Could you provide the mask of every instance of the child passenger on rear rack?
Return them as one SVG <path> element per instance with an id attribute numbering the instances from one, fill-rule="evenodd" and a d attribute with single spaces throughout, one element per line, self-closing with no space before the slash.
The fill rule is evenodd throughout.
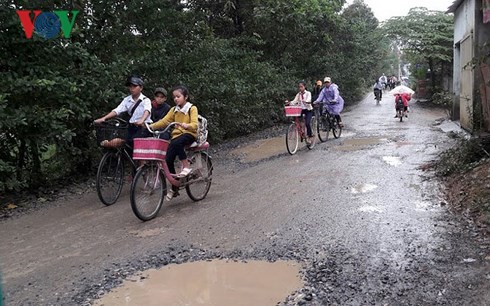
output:
<path id="1" fill-rule="evenodd" d="M 171 92 L 176 106 L 171 108 L 164 118 L 150 125 L 151 129 L 156 130 L 164 128 L 173 122 L 177 122 L 171 134 L 171 139 L 166 156 L 166 160 L 170 173 L 176 174 L 174 163 L 177 155 L 182 164 L 182 170 L 176 177 L 186 177 L 191 171 L 190 166 L 185 151 L 185 147 L 190 145 L 197 139 L 198 119 L 198 111 L 197 107 L 188 101 L 189 97 L 189 92 L 186 86 L 181 85 L 173 88 Z M 172 190 L 168 191 L 166 198 L 167 201 L 178 195 L 178 188 L 172 186 Z"/>

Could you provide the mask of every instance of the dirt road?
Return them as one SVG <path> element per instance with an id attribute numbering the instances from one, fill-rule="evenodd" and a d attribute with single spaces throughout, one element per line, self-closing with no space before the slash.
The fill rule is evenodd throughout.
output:
<path id="1" fill-rule="evenodd" d="M 488 241 L 482 241 L 472 226 L 451 215 L 442 204 L 437 181 L 419 169 L 454 141 L 433 122 L 445 115 L 443 111 L 414 102 L 409 118 L 403 122 L 394 119 L 392 96 L 385 94 L 380 106 L 376 106 L 372 94 L 342 116 L 346 127 L 340 139 L 333 139 L 318 145 L 312 150 L 303 149 L 293 156 L 287 154 L 282 137 L 245 142 L 236 141 L 222 147 L 227 149 L 214 154 L 215 171 L 210 194 L 202 202 L 194 203 L 185 195 L 178 197 L 152 221 L 143 223 L 132 214 L 127 189 L 116 204 L 107 208 L 99 202 L 95 192 L 73 197 L 29 214 L 0 222 L 0 260 L 7 305 L 71 305 L 87 303 L 115 286 L 124 278 L 138 270 L 165 265 L 169 263 L 221 257 L 244 259 L 293 259 L 301 263 L 305 285 L 300 296 L 286 303 L 322 305 L 490 305 L 490 249 Z"/>

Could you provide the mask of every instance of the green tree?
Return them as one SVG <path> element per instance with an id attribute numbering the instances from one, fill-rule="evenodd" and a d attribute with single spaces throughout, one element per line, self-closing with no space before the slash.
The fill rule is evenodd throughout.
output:
<path id="1" fill-rule="evenodd" d="M 452 66 L 453 52 L 453 21 L 451 16 L 439 11 L 432 11 L 425 8 L 412 8 L 407 16 L 390 18 L 383 27 L 388 36 L 395 41 L 400 48 L 405 54 L 407 59 L 410 63 L 415 64 L 422 61 L 426 63 L 431 72 L 431 84 L 434 89 L 437 86 L 445 71 L 450 70 Z"/>

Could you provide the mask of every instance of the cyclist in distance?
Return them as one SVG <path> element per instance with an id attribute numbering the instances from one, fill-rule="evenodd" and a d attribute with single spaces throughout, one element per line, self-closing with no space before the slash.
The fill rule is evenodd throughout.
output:
<path id="1" fill-rule="evenodd" d="M 312 102 L 315 104 L 319 103 L 323 103 L 323 112 L 327 111 L 334 116 L 337 120 L 340 126 L 343 127 L 342 120 L 340 114 L 342 112 L 344 105 L 344 100 L 340 95 L 338 85 L 332 82 L 330 77 L 325 77 L 324 81 L 324 85 L 325 85 L 316 101 Z"/>
<path id="2" fill-rule="evenodd" d="M 385 89 L 387 85 L 387 80 L 388 82 L 386 75 L 383 73 L 381 77 L 380 76 L 379 80 L 383 86 L 383 89 Z"/>
<path id="3" fill-rule="evenodd" d="M 382 94 L 383 86 L 379 80 L 376 80 L 375 85 L 374 83 L 373 89 L 375 97 L 375 101 L 376 99 L 376 95 L 379 94 L 379 98 L 381 101 L 382 97 Z"/>

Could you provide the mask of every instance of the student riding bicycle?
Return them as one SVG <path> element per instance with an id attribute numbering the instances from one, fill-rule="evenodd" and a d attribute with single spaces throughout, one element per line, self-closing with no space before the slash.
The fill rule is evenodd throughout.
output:
<path id="1" fill-rule="evenodd" d="M 93 121 L 96 123 L 101 123 L 111 118 L 113 118 L 127 112 L 129 116 L 128 138 L 127 142 L 132 149 L 133 146 L 133 139 L 147 136 L 147 129 L 143 126 L 145 122 L 150 123 L 152 122 L 150 116 L 152 107 L 150 99 L 142 94 L 143 84 L 143 80 L 138 77 L 130 77 L 126 83 L 131 94 L 124 98 L 118 106 L 104 116 Z"/>
<path id="2" fill-rule="evenodd" d="M 170 173 L 175 174 L 176 172 L 174 164 L 176 158 L 178 157 L 182 164 L 182 171 L 176 176 L 181 178 L 186 176 L 192 171 L 184 148 L 191 145 L 197 139 L 198 125 L 198 111 L 197 107 L 188 101 L 189 97 L 189 92 L 186 86 L 181 85 L 173 88 L 171 92 L 176 106 L 171 108 L 165 117 L 149 126 L 153 130 L 163 129 L 173 122 L 179 122 L 173 130 L 171 134 L 171 140 L 166 155 L 166 162 Z M 178 188 L 172 185 L 172 189 L 167 192 L 166 200 L 169 201 L 174 197 L 178 195 Z"/>
<path id="3" fill-rule="evenodd" d="M 344 127 L 341 119 L 340 114 L 343 109 L 344 105 L 344 99 L 340 96 L 338 86 L 334 83 L 332 83 L 330 77 L 325 77 L 324 82 L 325 85 L 316 101 L 312 104 L 323 103 L 323 114 L 327 111 L 336 118 L 338 122 L 340 127 Z"/>
<path id="4" fill-rule="evenodd" d="M 382 100 L 382 94 L 383 86 L 379 80 L 376 80 L 375 84 L 373 85 L 373 89 L 375 97 L 375 101 L 377 97 L 379 94 L 379 99 Z"/>
<path id="5" fill-rule="evenodd" d="M 302 112 L 301 114 L 305 116 L 305 123 L 307 130 L 307 138 L 308 136 L 307 142 L 310 143 L 312 138 L 313 138 L 313 134 L 311 126 L 311 122 L 313 114 L 313 108 L 311 102 L 312 102 L 311 98 L 311 94 L 306 88 L 306 84 L 303 80 L 298 83 L 298 88 L 299 92 L 296 94 L 295 98 L 291 101 L 286 101 L 286 104 L 291 105 L 300 105 L 302 108 Z"/>

